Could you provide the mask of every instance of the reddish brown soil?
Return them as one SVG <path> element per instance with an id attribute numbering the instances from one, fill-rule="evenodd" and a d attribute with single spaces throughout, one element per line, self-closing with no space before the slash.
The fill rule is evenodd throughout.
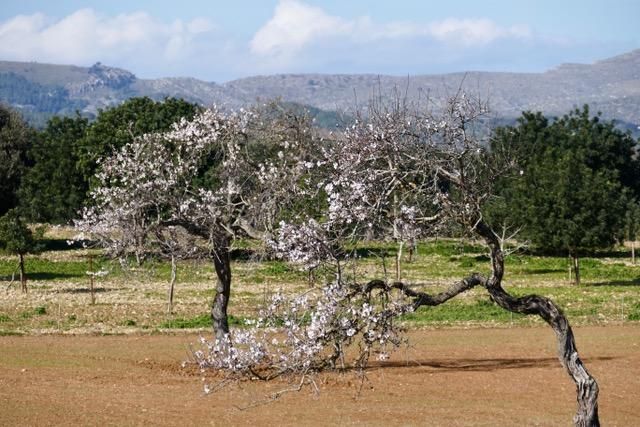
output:
<path id="1" fill-rule="evenodd" d="M 415 331 L 411 335 L 412 348 L 398 351 L 389 362 L 369 370 L 362 391 L 358 394 L 359 379 L 352 373 L 324 375 L 316 379 L 321 393 L 315 396 L 308 387 L 297 393 L 287 393 L 274 402 L 245 409 L 237 409 L 259 401 L 269 394 L 290 386 L 285 382 L 270 383 L 248 382 L 226 388 L 209 396 L 203 395 L 200 375 L 181 368 L 179 363 L 186 358 L 188 343 L 197 341 L 195 336 L 56 336 L 0 337 L 0 425 L 221 425 L 430 425 L 462 426 L 531 425 L 570 425 L 575 407 L 575 387 L 556 360 L 554 335 L 548 328 Z M 603 426 L 640 426 L 640 327 L 635 326 L 580 327 L 576 331 L 578 347 L 587 366 L 601 386 L 600 411 Z"/>

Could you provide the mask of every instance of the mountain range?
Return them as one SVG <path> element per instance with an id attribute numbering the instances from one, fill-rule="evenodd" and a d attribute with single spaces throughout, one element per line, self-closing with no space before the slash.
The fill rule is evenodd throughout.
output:
<path id="1" fill-rule="evenodd" d="M 338 112 L 351 111 L 359 105 L 365 105 L 373 97 L 391 97 L 395 92 L 412 100 L 428 99 L 435 105 L 460 88 L 479 95 L 488 101 L 492 111 L 496 116 L 507 120 L 517 117 L 524 110 L 542 111 L 547 116 L 561 115 L 576 107 L 589 104 L 592 112 L 601 111 L 604 118 L 616 120 L 636 133 L 640 124 L 640 48 L 627 53 L 590 64 L 563 64 L 541 73 L 483 72 L 470 71 L 457 73 L 408 76 L 397 76 L 366 74 L 287 74 L 247 77 L 223 83 L 208 82 L 192 78 L 176 77 L 153 79 L 140 79 L 129 71 L 97 63 L 90 67 L 20 62 L 0 61 L 0 101 L 22 111 L 32 123 L 41 125 L 52 115 L 73 114 L 76 110 L 90 117 L 95 116 L 98 110 L 117 105 L 130 97 L 145 96 L 155 99 L 177 97 L 203 105 L 216 104 L 224 108 L 236 108 L 249 105 L 259 100 L 279 98 L 285 101 L 313 107 L 315 111 Z"/>

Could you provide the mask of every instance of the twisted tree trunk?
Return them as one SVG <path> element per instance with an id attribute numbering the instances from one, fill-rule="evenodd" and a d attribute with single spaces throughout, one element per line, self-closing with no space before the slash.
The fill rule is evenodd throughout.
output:
<path id="1" fill-rule="evenodd" d="M 532 295 L 516 298 L 507 293 L 502 287 L 502 280 L 504 273 L 504 257 L 498 237 L 488 225 L 480 219 L 473 230 L 484 239 L 489 248 L 492 268 L 492 274 L 485 284 L 486 289 L 497 304 L 506 310 L 517 313 L 538 315 L 548 323 L 556 334 L 558 347 L 558 355 L 561 363 L 576 385 L 578 409 L 574 419 L 575 425 L 580 427 L 593 426 L 599 426 L 598 407 L 597 401 L 599 389 L 596 381 L 588 372 L 584 366 L 578 354 L 573 333 L 568 321 L 560 308 L 550 299 L 536 295 Z"/>
<path id="2" fill-rule="evenodd" d="M 503 289 L 501 284 L 504 272 L 504 256 L 498 239 L 491 229 L 482 221 L 478 221 L 474 229 L 485 241 L 490 249 L 492 273 L 488 279 L 476 273 L 451 286 L 439 294 L 431 295 L 421 292 L 414 291 L 402 282 L 389 283 L 379 280 L 370 281 L 358 291 L 363 292 L 370 292 L 374 289 L 397 289 L 413 299 L 413 305 L 415 309 L 423 305 L 436 306 L 446 302 L 457 295 L 477 286 L 484 286 L 495 303 L 506 310 L 517 313 L 538 315 L 548 323 L 556 334 L 558 349 L 558 355 L 561 363 L 576 385 L 577 400 L 578 406 L 574 421 L 576 427 L 599 427 L 598 406 L 597 400 L 599 389 L 596 381 L 587 371 L 578 354 L 573 333 L 568 321 L 560 308 L 550 299 L 536 295 L 531 295 L 518 298 L 512 296 Z"/>
<path id="3" fill-rule="evenodd" d="M 543 318 L 552 328 L 556 335 L 558 347 L 558 354 L 560 361 L 577 386 L 577 395 L 578 409 L 574 419 L 575 426 L 599 426 L 597 397 L 599 389 L 596 381 L 588 372 L 579 357 L 573 333 L 568 321 L 558 306 L 552 301 L 547 298 L 535 295 L 531 295 L 518 298 L 514 298 L 498 285 L 487 286 L 488 292 L 497 304 L 508 311 L 524 314 L 536 314 Z"/>

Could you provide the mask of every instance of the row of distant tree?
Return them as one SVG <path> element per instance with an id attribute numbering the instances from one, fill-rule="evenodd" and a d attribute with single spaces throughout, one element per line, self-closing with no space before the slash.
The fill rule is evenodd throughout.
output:
<path id="1" fill-rule="evenodd" d="M 19 208 L 22 215 L 30 221 L 61 224 L 69 222 L 76 217 L 84 203 L 100 158 L 105 157 L 137 136 L 151 132 L 165 130 L 182 117 L 192 117 L 198 107 L 183 100 L 168 99 L 164 102 L 156 102 L 148 98 L 133 98 L 116 108 L 102 111 L 93 123 L 78 115 L 74 117 L 52 117 L 44 129 L 39 131 L 28 126 L 18 113 L 6 107 L 0 107 L 0 149 L 2 153 L 0 159 L 0 216 L 14 208 Z"/>
<path id="2" fill-rule="evenodd" d="M 624 238 L 635 239 L 639 213 L 637 202 L 640 198 L 640 164 L 637 154 L 637 143 L 631 135 L 616 128 L 613 122 L 603 121 L 586 107 L 556 119 L 545 118 L 541 113 L 525 112 L 513 126 L 500 127 L 493 130 L 487 148 L 487 155 L 495 157 L 501 165 L 517 164 L 516 172 L 501 176 L 486 208 L 485 216 L 498 228 L 519 232 L 518 238 L 529 240 L 534 246 L 546 251 L 564 252 L 577 260 L 580 253 L 609 246 Z M 19 218 L 29 222 L 64 224 L 77 218 L 95 181 L 95 175 L 100 167 L 100 161 L 143 134 L 168 130 L 173 123 L 183 118 L 191 119 L 200 108 L 186 101 L 168 98 L 162 103 L 146 98 L 133 98 L 117 107 L 100 112 L 95 121 L 91 122 L 82 117 L 53 117 L 43 130 L 31 129 L 17 112 L 0 106 L 0 216 L 6 215 L 5 222 Z M 486 180 L 495 180 L 489 172 Z"/>

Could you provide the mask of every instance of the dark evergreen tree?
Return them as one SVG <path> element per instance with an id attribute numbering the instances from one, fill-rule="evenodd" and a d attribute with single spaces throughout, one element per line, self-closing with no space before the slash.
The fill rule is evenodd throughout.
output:
<path id="1" fill-rule="evenodd" d="M 634 265 L 636 264 L 636 243 L 640 234 L 640 205 L 636 200 L 632 200 L 629 204 L 626 211 L 624 237 L 629 243 L 631 247 L 631 258 Z"/>
<path id="2" fill-rule="evenodd" d="M 28 156 L 29 150 L 35 136 L 34 130 L 26 124 L 18 112 L 0 104 L 0 215 L 4 214 L 11 209 L 17 206 L 18 202 L 18 198 L 17 193 L 23 176 L 31 163 Z"/>
<path id="3" fill-rule="evenodd" d="M 198 106 L 181 99 L 167 98 L 163 101 L 155 101 L 147 97 L 130 98 L 119 106 L 99 112 L 97 119 L 89 127 L 84 138 L 77 146 L 78 166 L 84 178 L 88 182 L 92 179 L 97 169 L 97 160 L 109 156 L 117 149 L 132 141 L 134 137 L 153 132 L 168 130 L 172 124 L 183 118 L 191 119 L 198 110 Z"/>
<path id="4" fill-rule="evenodd" d="M 630 200 L 638 191 L 639 177 L 634 141 L 629 134 L 617 130 L 612 122 L 604 123 L 597 117 L 590 117 L 588 107 L 582 108 L 551 122 L 538 113 L 524 113 L 516 126 L 501 128 L 495 132 L 492 144 L 492 154 L 515 158 L 517 165 L 513 174 L 497 183 L 499 197 L 485 212 L 493 223 L 503 222 L 524 227 L 521 234 L 539 248 L 553 252 L 563 252 L 571 257 L 576 283 L 580 280 L 578 259 L 581 253 L 611 246 L 621 237 L 624 231 L 626 209 Z"/>
<path id="5" fill-rule="evenodd" d="M 88 187 L 88 183 L 77 168 L 78 160 L 76 147 L 85 136 L 88 125 L 88 120 L 78 115 L 74 118 L 66 117 L 54 117 L 48 123 L 46 128 L 41 132 L 38 143 L 32 148 L 31 155 L 35 163 L 26 175 L 19 192 L 21 201 L 20 205 L 23 212 L 31 221 L 54 223 L 65 223 L 76 217 L 84 201 Z"/>

